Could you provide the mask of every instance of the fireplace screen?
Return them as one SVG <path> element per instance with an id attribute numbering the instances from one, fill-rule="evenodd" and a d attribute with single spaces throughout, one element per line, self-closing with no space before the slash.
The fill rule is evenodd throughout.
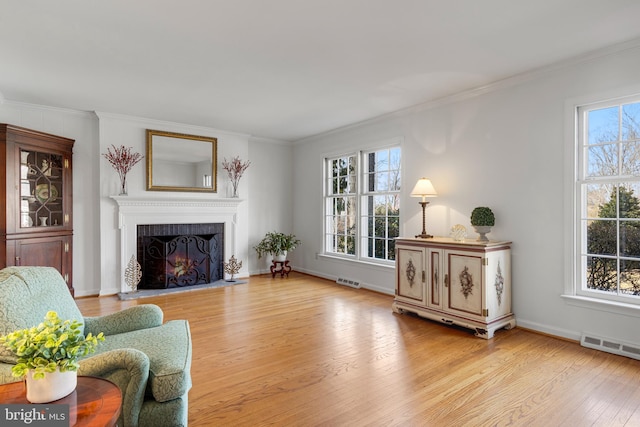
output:
<path id="1" fill-rule="evenodd" d="M 178 230 L 172 229 L 156 234 L 138 236 L 138 252 L 143 274 L 139 288 L 146 289 L 154 289 L 189 286 L 210 283 L 222 278 L 223 250 L 222 233 L 196 234 L 170 234 Z M 194 231 L 192 230 L 184 229 L 180 231 Z"/>

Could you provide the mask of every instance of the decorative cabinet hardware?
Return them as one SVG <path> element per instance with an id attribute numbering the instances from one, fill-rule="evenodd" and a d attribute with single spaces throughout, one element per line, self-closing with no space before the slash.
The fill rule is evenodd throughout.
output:
<path id="1" fill-rule="evenodd" d="M 474 330 L 476 336 L 487 339 L 492 338 L 495 331 L 502 328 L 511 329 L 516 325 L 515 318 L 511 310 L 511 265 L 510 256 L 511 242 L 503 241 L 480 242 L 474 241 L 456 241 L 451 238 L 436 237 L 428 239 L 414 238 L 396 238 L 396 283 L 395 296 L 392 308 L 395 313 L 412 312 L 424 318 L 435 320 L 447 324 L 454 324 Z M 422 284 L 410 283 L 407 268 L 408 264 L 429 274 L 423 274 Z M 443 287 L 439 286 L 440 272 L 444 272 Z"/>

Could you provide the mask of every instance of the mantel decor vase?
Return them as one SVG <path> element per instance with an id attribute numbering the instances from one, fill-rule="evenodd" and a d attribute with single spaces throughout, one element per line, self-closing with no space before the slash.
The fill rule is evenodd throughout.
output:
<path id="1" fill-rule="evenodd" d="M 126 178 L 127 174 L 135 164 L 142 160 L 143 157 L 140 153 L 132 152 L 130 147 L 126 147 L 122 145 L 118 147 L 111 145 L 103 155 L 109 163 L 116 171 L 120 179 L 120 189 L 119 196 L 127 196 Z"/>
<path id="2" fill-rule="evenodd" d="M 28 371 L 26 375 L 26 397 L 29 402 L 34 403 L 49 403 L 60 399 L 72 393 L 77 388 L 77 371 L 70 371 L 60 372 L 57 368 L 56 372 L 46 373 L 43 379 L 33 379 L 33 371 Z"/>
<path id="3" fill-rule="evenodd" d="M 127 189 L 126 180 L 126 176 L 122 176 L 120 182 L 120 189 L 119 196 L 127 196 Z"/>
<path id="4" fill-rule="evenodd" d="M 238 198 L 238 187 L 240 179 L 248 167 L 250 166 L 251 162 L 247 160 L 248 161 L 243 162 L 238 155 L 229 161 L 225 158 L 223 159 L 222 166 L 227 173 L 230 182 L 232 186 L 232 198 Z"/>

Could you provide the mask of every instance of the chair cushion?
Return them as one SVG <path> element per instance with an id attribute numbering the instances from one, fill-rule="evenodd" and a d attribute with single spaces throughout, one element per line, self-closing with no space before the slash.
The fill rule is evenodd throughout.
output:
<path id="1" fill-rule="evenodd" d="M 67 319 L 83 321 L 83 317 L 59 272 L 53 268 L 47 267 L 9 267 L 0 271 L 0 335 L 5 335 L 14 331 L 28 328 L 39 325 L 44 319 L 47 312 L 54 309 L 61 319 Z M 0 362 L 15 364 L 17 359 L 14 354 L 3 346 L 0 346 Z"/>
<path id="2" fill-rule="evenodd" d="M 102 353 L 110 350 L 124 348 L 133 348 L 141 351 L 148 356 L 150 364 L 150 374 L 147 389 L 156 401 L 163 402 L 178 398 L 184 395 L 191 387 L 190 367 L 191 363 L 191 341 L 188 320 L 172 320 L 160 326 L 113 335 L 106 336 L 104 341 L 98 347 L 96 353 Z"/>

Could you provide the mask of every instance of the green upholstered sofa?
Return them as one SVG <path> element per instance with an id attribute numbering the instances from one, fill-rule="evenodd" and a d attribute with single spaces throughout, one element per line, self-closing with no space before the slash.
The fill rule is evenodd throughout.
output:
<path id="1" fill-rule="evenodd" d="M 112 314 L 99 317 L 83 317 L 58 270 L 47 267 L 8 267 L 0 271 L 0 335 L 37 325 L 42 322 L 47 311 L 56 310 L 61 319 L 76 319 L 84 323 L 84 334 L 104 332 L 106 340 L 98 345 L 97 352 L 80 361 L 79 375 L 95 376 L 107 379 L 118 385 L 123 395 L 122 411 L 118 422 L 118 426 L 186 426 L 188 418 L 188 391 L 191 387 L 190 371 L 192 354 L 189 324 L 186 320 L 176 320 L 163 323 L 163 314 L 160 308 L 150 304 L 134 306 Z M 2 346 L 0 350 L 0 383 L 20 381 L 11 375 L 11 368 L 16 359 L 12 353 Z"/>

